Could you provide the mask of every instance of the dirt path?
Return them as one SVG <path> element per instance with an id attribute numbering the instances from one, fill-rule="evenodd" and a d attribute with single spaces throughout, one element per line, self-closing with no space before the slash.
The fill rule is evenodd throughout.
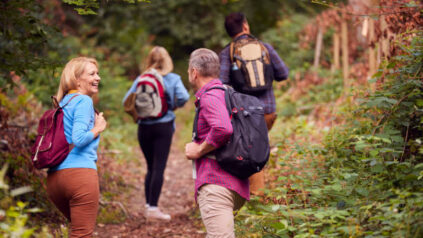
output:
<path id="1" fill-rule="evenodd" d="M 129 164 L 112 166 L 125 180 L 126 187 L 119 198 L 119 202 L 123 204 L 126 209 L 129 216 L 123 223 L 117 224 L 97 224 L 95 233 L 95 237 L 106 237 L 110 238 L 119 237 L 182 237 L 201 238 L 205 236 L 198 211 L 195 207 L 194 198 L 194 180 L 191 178 L 192 172 L 191 162 L 186 160 L 182 152 L 173 145 L 172 146 L 165 174 L 165 179 L 159 203 L 159 207 L 164 211 L 172 215 L 172 220 L 169 222 L 147 222 L 144 216 L 144 178 L 146 171 L 146 164 L 142 154 L 139 148 L 134 148 L 134 153 L 138 153 L 140 159 L 136 162 L 130 162 Z M 102 164 L 107 168 L 111 167 L 106 165 L 109 163 L 106 158 Z"/>

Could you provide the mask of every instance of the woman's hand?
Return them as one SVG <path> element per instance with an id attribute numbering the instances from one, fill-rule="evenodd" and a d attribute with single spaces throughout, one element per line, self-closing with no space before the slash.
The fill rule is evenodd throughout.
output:
<path id="1" fill-rule="evenodd" d="M 95 120 L 93 129 L 91 130 L 94 134 L 94 137 L 96 137 L 102 132 L 106 129 L 107 123 L 103 115 L 103 112 L 100 112 L 98 115 L 96 112 L 95 116 Z"/>

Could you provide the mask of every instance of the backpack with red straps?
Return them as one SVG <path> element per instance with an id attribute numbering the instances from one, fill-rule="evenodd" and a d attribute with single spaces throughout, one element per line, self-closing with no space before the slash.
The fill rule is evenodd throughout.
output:
<path id="1" fill-rule="evenodd" d="M 52 97 L 56 106 L 54 109 L 47 110 L 40 119 L 39 124 L 37 131 L 37 135 L 36 140 L 31 150 L 32 154 L 31 158 L 33 163 L 34 167 L 38 169 L 49 168 L 59 165 L 67 156 L 69 154 L 71 145 L 67 141 L 64 133 L 63 112 L 63 108 L 70 103 L 71 100 L 79 95 L 74 95 L 66 104 L 61 107 L 59 105 L 56 98 Z"/>
<path id="2" fill-rule="evenodd" d="M 264 117 L 264 109 L 262 104 L 256 97 L 241 93 L 228 86 L 218 86 L 207 89 L 206 91 L 213 90 L 225 90 L 225 100 L 227 111 L 221 113 L 229 113 L 233 130 L 233 134 L 228 142 L 211 153 L 213 156 L 209 156 L 209 158 L 215 157 L 217 162 L 222 169 L 235 176 L 241 179 L 245 179 L 262 170 L 269 158 L 270 152 L 270 148 L 266 123 Z M 199 111 L 200 106 L 197 106 L 196 113 L 193 125 L 193 138 L 197 140 Z M 198 102 L 201 103 L 201 97 Z"/>
<path id="3" fill-rule="evenodd" d="M 124 103 L 125 111 L 131 115 L 136 122 L 139 119 L 156 119 L 161 117 L 165 115 L 168 109 L 168 97 L 166 93 L 162 75 L 160 75 L 155 69 L 151 69 L 141 75 L 137 80 L 136 91 L 128 96 Z"/>

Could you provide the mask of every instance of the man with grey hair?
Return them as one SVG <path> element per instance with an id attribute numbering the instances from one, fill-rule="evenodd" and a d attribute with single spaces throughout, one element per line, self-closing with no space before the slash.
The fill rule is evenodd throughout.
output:
<path id="1" fill-rule="evenodd" d="M 186 158 L 195 161 L 194 171 L 195 181 L 195 194 L 199 207 L 202 219 L 207 231 L 207 237 L 235 237 L 234 230 L 234 220 L 233 211 L 241 208 L 245 201 L 249 199 L 249 184 L 248 179 L 240 179 L 221 169 L 215 159 L 209 153 L 225 144 L 230 138 L 233 132 L 231 121 L 225 103 L 225 93 L 222 82 L 218 79 L 220 68 L 219 59 L 216 53 L 208 49 L 201 48 L 194 51 L 190 56 L 188 72 L 190 83 L 196 92 L 196 109 L 199 110 L 197 128 L 196 127 L 197 134 L 191 143 L 186 144 L 185 149 Z"/>

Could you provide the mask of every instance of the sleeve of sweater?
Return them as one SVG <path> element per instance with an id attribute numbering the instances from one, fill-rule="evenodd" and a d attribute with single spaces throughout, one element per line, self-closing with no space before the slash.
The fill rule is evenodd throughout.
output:
<path id="1" fill-rule="evenodd" d="M 225 47 L 221 52 L 219 55 L 220 65 L 220 77 L 219 77 L 223 84 L 229 84 L 230 86 L 230 69 L 231 65 L 230 61 L 230 56 L 229 47 Z"/>
<path id="2" fill-rule="evenodd" d="M 82 100 L 79 101 L 75 107 L 73 124 L 72 131 L 72 140 L 73 144 L 77 147 L 83 147 L 88 144 L 94 139 L 94 135 L 91 131 L 93 122 L 91 122 L 94 112 L 92 99 L 87 96 L 81 96 Z"/>
<path id="3" fill-rule="evenodd" d="M 127 97 L 132 93 L 136 92 L 136 87 L 138 80 L 139 77 L 137 77 L 134 81 L 132 85 L 125 95 L 122 101 L 122 105 L 123 105 Z"/>
<path id="4" fill-rule="evenodd" d="M 268 50 L 270 57 L 273 69 L 274 69 L 274 74 L 276 82 L 277 81 L 281 81 L 287 79 L 289 75 L 289 70 L 282 59 L 281 59 L 276 51 L 270 44 L 264 43 L 265 46 Z"/>
<path id="5" fill-rule="evenodd" d="M 184 86 L 180 77 L 181 76 L 178 76 L 176 82 L 177 80 L 175 87 L 175 101 L 176 107 L 181 107 L 186 103 L 189 98 L 189 94 L 185 87 Z"/>

